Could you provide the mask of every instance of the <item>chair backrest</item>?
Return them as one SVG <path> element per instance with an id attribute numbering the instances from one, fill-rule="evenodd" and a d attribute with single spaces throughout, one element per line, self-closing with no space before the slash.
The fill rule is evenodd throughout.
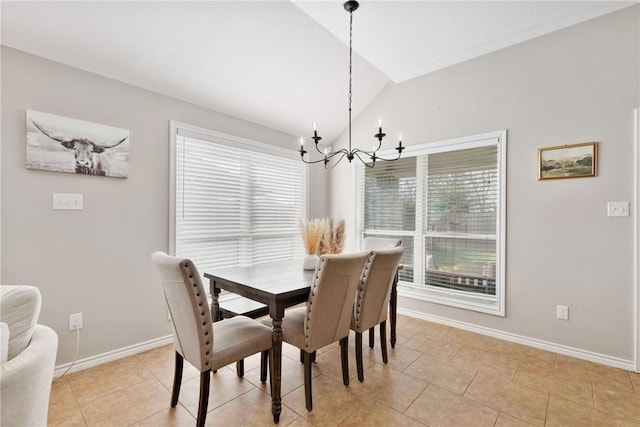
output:
<path id="1" fill-rule="evenodd" d="M 362 332 L 378 324 L 387 319 L 387 309 L 389 302 L 390 292 L 404 248 L 400 246 L 389 249 L 374 250 L 370 253 L 370 257 L 358 286 L 354 309 L 354 324 L 356 332 Z"/>
<path id="2" fill-rule="evenodd" d="M 305 343 L 310 352 L 347 336 L 349 332 L 356 289 L 369 255 L 366 251 L 349 254 L 321 255 L 312 284 L 309 296 L 304 324 L 305 332 Z"/>
<path id="3" fill-rule="evenodd" d="M 363 242 L 363 250 L 368 252 L 373 250 L 386 249 L 394 247 L 401 246 L 402 242 L 401 239 L 393 238 L 366 237 Z"/>
<path id="4" fill-rule="evenodd" d="M 174 343 L 175 349 L 191 364 L 202 372 L 210 369 L 210 364 L 213 348 L 213 331 L 211 315 L 201 278 L 195 265 L 191 260 L 174 257 L 162 252 L 154 252 L 151 257 L 159 280 L 162 286 L 172 322 Z"/>

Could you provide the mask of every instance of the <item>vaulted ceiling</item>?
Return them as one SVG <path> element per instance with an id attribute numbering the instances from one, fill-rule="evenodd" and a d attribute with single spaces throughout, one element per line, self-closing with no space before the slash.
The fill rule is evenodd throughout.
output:
<path id="1" fill-rule="evenodd" d="M 347 126 L 349 16 L 339 1 L 146 1 L 12 2 L 2 1 L 1 41 L 4 45 L 298 136 L 309 135 L 314 121 L 327 142 L 335 139 Z M 363 1 L 353 15 L 353 107 L 355 116 L 388 84 L 394 84 L 632 5 L 638 2 L 596 1 Z"/>

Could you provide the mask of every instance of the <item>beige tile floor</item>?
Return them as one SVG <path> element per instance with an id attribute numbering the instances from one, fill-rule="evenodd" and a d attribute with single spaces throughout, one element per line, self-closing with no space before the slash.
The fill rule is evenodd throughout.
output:
<path id="1" fill-rule="evenodd" d="M 516 426 L 640 426 L 640 375 L 404 316 L 398 316 L 398 345 L 389 351 L 389 365 L 382 364 L 379 346 L 372 350 L 365 348 L 365 381 L 361 383 L 356 380 L 353 338 L 350 339 L 350 387 L 343 387 L 340 366 L 339 346 L 333 345 L 319 351 L 313 369 L 313 412 L 305 410 L 302 366 L 298 360 L 298 350 L 285 344 L 283 366 L 283 403 L 280 425 L 285 426 Z M 49 426 L 195 426 L 199 380 L 198 372 L 185 364 L 179 406 L 169 408 L 174 357 L 172 347 L 166 346 L 63 377 L 53 383 L 49 414 Z M 245 378 L 237 378 L 234 365 L 220 369 L 212 378 L 207 426 L 273 426 L 270 397 L 266 386 L 259 382 L 259 358 L 255 356 L 245 361 Z"/>

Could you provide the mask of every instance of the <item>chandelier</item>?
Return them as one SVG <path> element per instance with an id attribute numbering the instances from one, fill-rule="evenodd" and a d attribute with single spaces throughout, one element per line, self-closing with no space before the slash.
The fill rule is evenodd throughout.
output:
<path id="1" fill-rule="evenodd" d="M 401 136 L 400 135 L 398 145 L 395 149 L 398 153 L 396 158 L 384 158 L 377 155 L 381 147 L 383 139 L 386 135 L 382 129 L 382 120 L 379 121 L 378 133 L 373 136 L 378 140 L 372 151 L 368 151 L 357 148 L 352 148 L 351 133 L 352 101 L 352 34 L 353 12 L 358 9 L 359 4 L 356 0 L 351 0 L 344 3 L 343 7 L 350 14 L 349 23 L 349 80 L 348 103 L 348 149 L 343 148 L 334 152 L 329 153 L 327 148 L 321 151 L 318 144 L 322 137 L 318 136 L 315 122 L 313 125 L 313 135 L 311 138 L 314 142 L 316 151 L 324 157 L 315 161 L 304 159 L 307 152 L 304 147 L 304 139 L 301 137 L 300 153 L 302 161 L 308 164 L 323 163 L 325 168 L 333 168 L 346 157 L 350 163 L 356 157 L 367 167 L 374 167 L 377 160 L 388 161 L 394 161 L 399 159 L 405 147 L 402 146 Z"/>

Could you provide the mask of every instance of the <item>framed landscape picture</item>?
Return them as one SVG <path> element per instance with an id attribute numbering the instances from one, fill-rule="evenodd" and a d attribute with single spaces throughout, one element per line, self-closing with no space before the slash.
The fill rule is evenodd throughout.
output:
<path id="1" fill-rule="evenodd" d="M 597 142 L 588 142 L 577 144 L 542 148 L 538 149 L 538 180 L 570 178 L 592 177 L 596 176 L 597 168 Z"/>
<path id="2" fill-rule="evenodd" d="M 127 178 L 129 166 L 129 130 L 31 110 L 26 110 L 26 168 L 31 169 L 36 169 L 60 172 L 121 178 Z"/>

